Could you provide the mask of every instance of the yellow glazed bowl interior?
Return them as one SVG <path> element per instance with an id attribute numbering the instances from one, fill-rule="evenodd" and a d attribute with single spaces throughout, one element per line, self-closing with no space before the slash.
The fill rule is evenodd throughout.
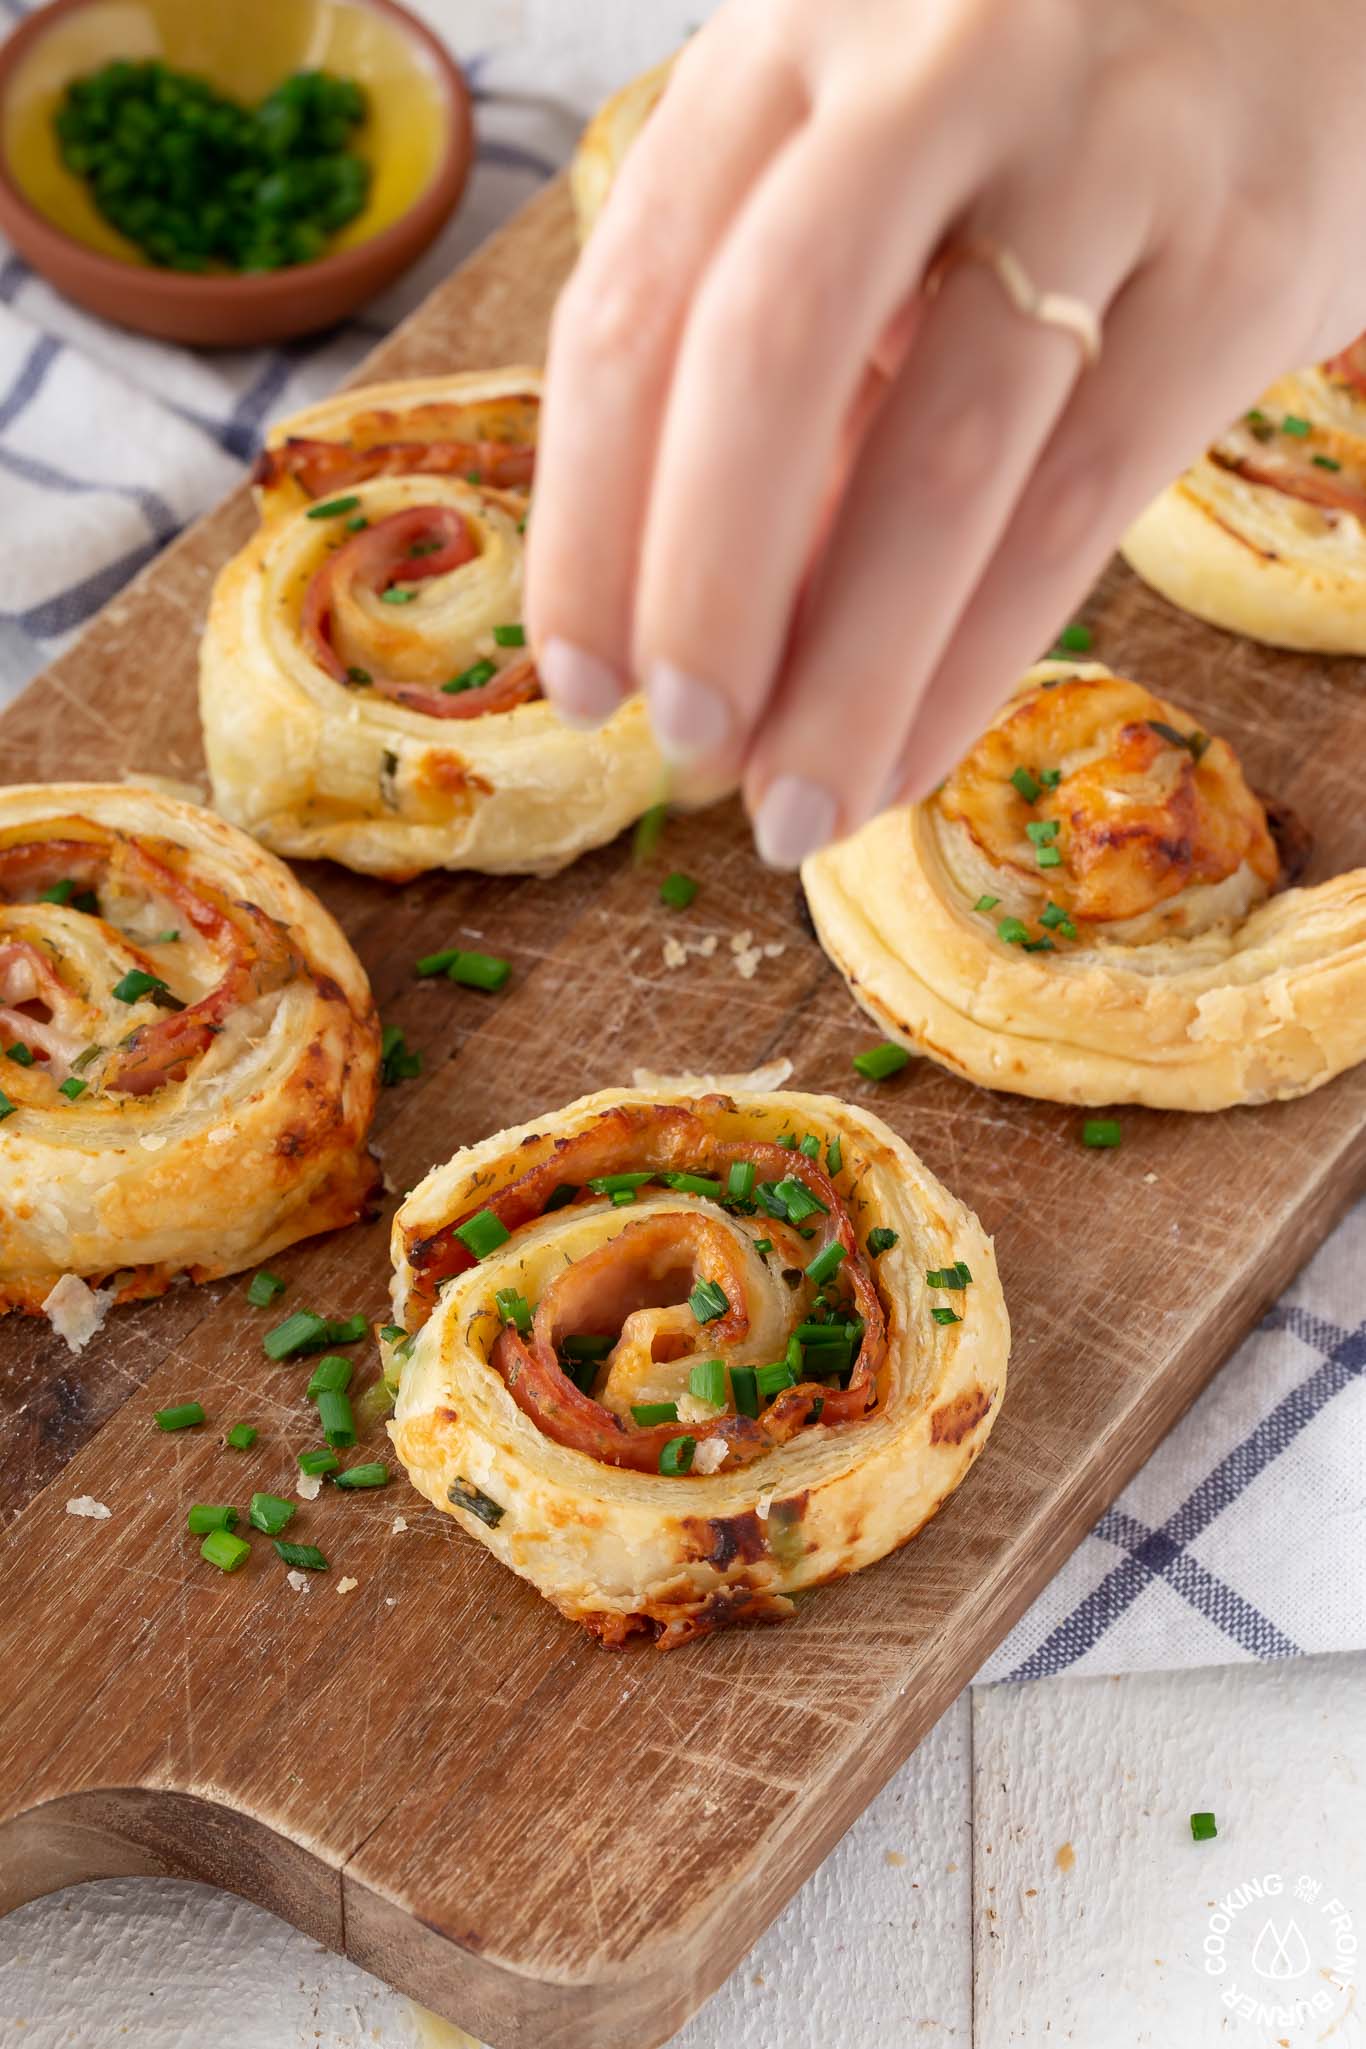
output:
<path id="1" fill-rule="evenodd" d="M 449 118 L 440 78 L 427 53 L 393 18 L 352 0 L 93 0 L 57 18 L 14 68 L 0 108 L 3 158 L 10 180 L 38 214 L 87 247 L 135 265 L 146 263 L 138 250 L 99 215 L 83 180 L 64 168 L 52 121 L 67 84 L 117 58 L 135 61 L 158 58 L 173 68 L 205 76 L 220 90 L 245 103 L 255 103 L 296 70 L 321 69 L 356 80 L 365 90 L 369 114 L 353 145 L 372 167 L 370 194 L 365 210 L 329 243 L 328 255 L 366 241 L 398 221 L 430 185 L 446 152 Z"/>

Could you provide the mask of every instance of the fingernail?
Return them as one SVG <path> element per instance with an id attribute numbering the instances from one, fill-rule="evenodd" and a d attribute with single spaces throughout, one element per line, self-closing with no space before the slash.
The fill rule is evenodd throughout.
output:
<path id="1" fill-rule="evenodd" d="M 562 639 L 551 639 L 539 652 L 538 669 L 545 692 L 566 722 L 587 727 L 598 727 L 614 713 L 628 693 L 618 673 L 604 660 Z"/>
<path id="2" fill-rule="evenodd" d="M 733 715 L 727 700 L 715 688 L 667 662 L 653 663 L 647 682 L 647 698 L 652 726 L 661 751 L 675 765 L 684 766 L 700 758 L 720 751 L 733 728 Z"/>
<path id="3" fill-rule="evenodd" d="M 768 865 L 780 869 L 794 869 L 835 835 L 839 808 L 833 795 L 819 785 L 799 776 L 781 776 L 768 788 L 753 821 L 759 855 Z"/>

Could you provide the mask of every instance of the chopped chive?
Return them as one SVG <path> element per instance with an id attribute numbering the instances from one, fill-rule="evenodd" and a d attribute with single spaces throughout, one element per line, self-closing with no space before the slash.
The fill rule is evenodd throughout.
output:
<path id="1" fill-rule="evenodd" d="M 86 1092 L 88 1084 L 73 1074 L 67 1078 L 59 1087 L 58 1092 L 73 1102 Z"/>
<path id="2" fill-rule="evenodd" d="M 466 481 L 473 485 L 479 485 L 483 482 L 482 471 L 477 468 L 473 468 L 464 473 Z"/>
<path id="3" fill-rule="evenodd" d="M 636 1202 L 636 1192 L 628 1189 L 613 1191 L 610 1199 L 613 1205 L 617 1207 L 630 1206 Z"/>
<path id="4" fill-rule="evenodd" d="M 891 1249 L 899 1242 L 899 1233 L 887 1227 L 875 1227 L 869 1234 L 867 1241 L 867 1249 L 870 1256 L 874 1258 Z"/>
<path id="5" fill-rule="evenodd" d="M 1312 425 L 1306 418 L 1287 413 L 1281 420 L 1281 431 L 1296 438 L 1307 438 L 1312 432 Z"/>
<path id="6" fill-rule="evenodd" d="M 329 1321 L 312 1310 L 302 1309 L 294 1312 L 264 1337 L 262 1346 L 268 1357 L 278 1362 L 301 1352 L 323 1349 L 331 1341 Z"/>
<path id="7" fill-rule="evenodd" d="M 613 1195 L 619 1192 L 634 1192 L 656 1178 L 653 1170 L 633 1171 L 590 1178 L 586 1185 L 594 1193 Z"/>
<path id="8" fill-rule="evenodd" d="M 207 1417 L 200 1402 L 192 1401 L 161 1409 L 154 1413 L 154 1422 L 159 1429 L 169 1432 L 202 1425 Z"/>
<path id="9" fill-rule="evenodd" d="M 513 1326 L 521 1335 L 528 1335 L 531 1329 L 531 1310 L 525 1296 L 515 1289 L 507 1288 L 495 1291 L 495 1302 L 500 1318 L 504 1323 Z"/>
<path id="10" fill-rule="evenodd" d="M 697 1321 L 704 1324 L 717 1320 L 727 1312 L 730 1305 L 724 1292 L 714 1281 L 698 1277 L 688 1297 L 689 1305 Z"/>
<path id="11" fill-rule="evenodd" d="M 1313 464 L 1323 469 L 1334 472 L 1340 471 L 1342 466 L 1339 461 L 1331 457 L 1316 453 L 1310 458 Z"/>
<path id="12" fill-rule="evenodd" d="M 201 1557 L 208 1563 L 227 1573 L 235 1572 L 250 1556 L 250 1544 L 225 1529 L 214 1529 L 205 1536 L 200 1548 Z"/>
<path id="13" fill-rule="evenodd" d="M 696 881 L 680 871 L 673 871 L 661 883 L 659 891 L 660 900 L 670 909 L 683 910 L 690 906 L 698 893 L 699 885 Z"/>
<path id="14" fill-rule="evenodd" d="M 248 1512 L 250 1525 L 268 1535 L 278 1535 L 292 1519 L 296 1511 L 296 1504 L 283 1498 L 266 1493 L 257 1492 L 252 1495 Z"/>
<path id="15" fill-rule="evenodd" d="M 560 1340 L 559 1348 L 568 1358 L 576 1360 L 598 1360 L 603 1358 L 611 1351 L 618 1340 L 610 1334 L 589 1333 L 569 1335 Z"/>
<path id="16" fill-rule="evenodd" d="M 414 973 L 420 977 L 443 975 L 459 957 L 460 950 L 455 948 L 442 950 L 419 958 L 414 965 Z"/>
<path id="17" fill-rule="evenodd" d="M 1067 653 L 1082 653 L 1090 650 L 1093 644 L 1093 635 L 1090 628 L 1079 622 L 1073 622 L 1065 627 L 1058 636 L 1057 648 Z"/>
<path id="18" fill-rule="evenodd" d="M 820 1144 L 816 1134 L 806 1133 L 800 1142 L 798 1149 L 807 1158 L 814 1160 L 818 1158 L 820 1153 Z"/>
<path id="19" fill-rule="evenodd" d="M 736 1414 L 757 1419 L 759 1409 L 756 1369 L 743 1367 L 730 1367 L 730 1383 Z"/>
<path id="20" fill-rule="evenodd" d="M 1060 866 L 1062 862 L 1062 852 L 1056 845 L 1045 845 L 1038 847 L 1036 857 L 1039 868 L 1051 868 Z"/>
<path id="21" fill-rule="evenodd" d="M 444 970 L 448 978 L 454 983 L 491 993 L 499 991 L 506 985 L 511 973 L 511 963 L 506 959 L 477 952 L 460 950 Z"/>
<path id="22" fill-rule="evenodd" d="M 497 1214 L 487 1207 L 456 1228 L 455 1235 L 476 1260 L 482 1261 L 507 1242 L 511 1234 Z"/>
<path id="23" fill-rule="evenodd" d="M 496 645 L 504 647 L 523 647 L 525 643 L 525 628 L 520 622 L 493 626 L 493 638 Z"/>
<path id="24" fill-rule="evenodd" d="M 1039 771 L 1039 781 L 1043 788 L 1054 789 L 1060 784 L 1062 777 L 1062 770 L 1059 766 Z"/>
<path id="25" fill-rule="evenodd" d="M 311 520 L 320 520 L 354 512 L 361 502 L 358 495 L 346 495 L 315 504 L 307 508 L 305 516 Z"/>
<path id="26" fill-rule="evenodd" d="M 796 1135 L 789 1133 L 783 1133 L 776 1140 L 777 1145 L 789 1151 L 796 1149 Z"/>
<path id="27" fill-rule="evenodd" d="M 335 1451 L 327 1447 L 305 1450 L 298 1455 L 297 1464 L 303 1474 L 311 1476 L 324 1476 L 337 1470 L 340 1464 L 339 1457 Z"/>
<path id="28" fill-rule="evenodd" d="M 721 1181 L 712 1178 L 689 1173 L 666 1172 L 659 1175 L 660 1181 L 676 1192 L 690 1193 L 714 1199 L 720 1198 L 722 1191 Z"/>
<path id="29" fill-rule="evenodd" d="M 555 1189 L 544 1205 L 542 1214 L 549 1214 L 573 1202 L 579 1192 L 577 1184 L 560 1183 Z"/>
<path id="30" fill-rule="evenodd" d="M 760 1367 L 756 1371 L 757 1392 L 761 1400 L 768 1401 L 787 1388 L 795 1384 L 796 1378 L 786 1358 Z"/>
<path id="31" fill-rule="evenodd" d="M 929 1287 L 961 1291 L 971 1283 L 972 1277 L 970 1271 L 964 1263 L 957 1262 L 941 1269 L 926 1270 L 926 1282 Z"/>
<path id="32" fill-rule="evenodd" d="M 805 1268 L 806 1277 L 818 1287 L 822 1286 L 837 1272 L 845 1257 L 845 1248 L 836 1240 L 832 1240 Z"/>
<path id="33" fill-rule="evenodd" d="M 228 1431 L 225 1438 L 225 1446 L 241 1451 L 249 1450 L 255 1445 L 259 1433 L 255 1427 L 247 1424 L 236 1424 Z"/>
<path id="34" fill-rule="evenodd" d="M 383 1461 L 372 1461 L 353 1466 L 337 1474 L 334 1484 L 342 1490 L 367 1489 L 379 1487 L 387 1484 L 391 1477 L 389 1467 Z"/>
<path id="35" fill-rule="evenodd" d="M 71 880 L 64 878 L 40 892 L 36 900 L 41 903 L 46 903 L 64 906 L 68 905 L 74 893 L 76 884 Z"/>
<path id="36" fill-rule="evenodd" d="M 383 1026 L 381 1043 L 380 1079 L 383 1086 L 391 1087 L 421 1074 L 423 1066 L 423 1055 L 408 1048 L 404 1031 L 399 1026 Z"/>
<path id="37" fill-rule="evenodd" d="M 1013 771 L 1010 780 L 1018 793 L 1027 803 L 1034 803 L 1040 795 L 1041 786 L 1030 771 L 1020 765 Z"/>
<path id="38" fill-rule="evenodd" d="M 841 1141 L 838 1135 L 829 1142 L 826 1151 L 826 1161 L 827 1171 L 832 1175 L 838 1174 L 842 1169 L 843 1162 Z"/>
<path id="39" fill-rule="evenodd" d="M 937 1324 L 947 1326 L 963 1321 L 958 1312 L 947 1306 L 936 1306 L 931 1308 L 930 1315 Z"/>
<path id="40" fill-rule="evenodd" d="M 984 894 L 978 898 L 973 907 L 974 911 L 985 913 L 997 908 L 1001 900 L 997 895 Z"/>
<path id="41" fill-rule="evenodd" d="M 380 593 L 380 601 L 389 605 L 407 605 L 415 600 L 417 593 L 414 589 L 395 584 Z"/>
<path id="42" fill-rule="evenodd" d="M 504 1507 L 462 1477 L 458 1477 L 448 1488 L 447 1497 L 453 1504 L 464 1509 L 493 1529 L 500 1523 L 506 1511 Z"/>
<path id="43" fill-rule="evenodd" d="M 29 1047 L 22 1043 L 16 1043 L 6 1049 L 6 1057 L 15 1064 L 28 1068 L 34 1065 L 35 1057 Z"/>
<path id="44" fill-rule="evenodd" d="M 728 1200 L 742 1201 L 750 1199 L 754 1188 L 757 1170 L 752 1161 L 733 1161 L 729 1168 L 726 1185 L 726 1196 Z"/>
<path id="45" fill-rule="evenodd" d="M 1056 930 L 1062 936 L 1068 938 L 1076 938 L 1076 927 L 1068 913 L 1059 905 L 1050 900 L 1040 915 L 1040 922 L 1047 930 Z"/>
<path id="46" fill-rule="evenodd" d="M 497 674 L 496 665 L 491 661 L 485 659 L 471 665 L 441 686 L 445 694 L 459 694 L 482 687 Z"/>
<path id="47" fill-rule="evenodd" d="M 633 858 L 638 866 L 653 858 L 658 849 L 667 820 L 668 808 L 667 803 L 659 802 L 649 807 L 638 820 L 633 838 Z"/>
<path id="48" fill-rule="evenodd" d="M 156 996 L 157 992 L 169 993 L 166 982 L 161 978 L 142 969 L 133 969 L 128 971 L 114 987 L 111 992 L 114 999 L 130 1005 L 149 995 Z"/>
<path id="49" fill-rule="evenodd" d="M 1000 921 L 997 926 L 997 935 L 1006 944 L 1020 944 L 1028 939 L 1028 929 L 1022 921 L 1012 916 Z"/>
<path id="50" fill-rule="evenodd" d="M 178 928 L 167 928 L 152 937 L 148 943 L 154 945 L 170 944 L 179 942 L 181 935 Z"/>
<path id="51" fill-rule="evenodd" d="M 338 1354 L 327 1354 L 319 1359 L 312 1372 L 305 1391 L 307 1398 L 314 1399 L 323 1392 L 330 1390 L 344 1391 L 348 1388 L 353 1372 L 353 1362 Z"/>
<path id="52" fill-rule="evenodd" d="M 325 1555 L 316 1546 L 296 1544 L 277 1538 L 273 1542 L 274 1551 L 285 1565 L 293 1569 L 325 1571 L 330 1569 Z"/>
<path id="53" fill-rule="evenodd" d="M 854 1055 L 852 1065 L 860 1075 L 869 1080 L 878 1081 L 890 1078 L 909 1064 L 911 1054 L 903 1047 L 887 1041 Z"/>
<path id="54" fill-rule="evenodd" d="M 754 1250 L 761 1255 L 765 1255 L 771 1252 L 773 1248 L 772 1241 L 766 1237 L 754 1240 Z"/>
<path id="55" fill-rule="evenodd" d="M 650 1427 L 678 1420 L 677 1404 L 671 1400 L 661 1402 L 632 1405 L 631 1414 L 636 1424 L 642 1427 Z"/>
<path id="56" fill-rule="evenodd" d="M 317 1398 L 318 1418 L 326 1443 L 333 1448 L 349 1448 L 355 1441 L 355 1424 L 349 1395 L 342 1389 L 325 1389 Z"/>
<path id="57" fill-rule="evenodd" d="M 1036 848 L 1049 843 L 1056 839 L 1059 831 L 1059 820 L 1031 820 L 1026 823 L 1025 829 L 1026 835 Z"/>
<path id="58" fill-rule="evenodd" d="M 88 1068 L 104 1049 L 99 1044 L 92 1044 L 84 1049 L 71 1063 L 73 1072 L 82 1073 Z"/>
<path id="59" fill-rule="evenodd" d="M 4 1092 L 0 1089 L 0 1123 L 16 1112 L 18 1106 L 13 1103 Z"/>
<path id="60" fill-rule="evenodd" d="M 348 683 L 358 687 L 368 686 L 373 680 L 371 672 L 361 667 L 352 665 L 346 669 L 346 679 Z"/>
<path id="61" fill-rule="evenodd" d="M 686 1474 L 691 1468 L 696 1447 L 696 1439 L 690 1435 L 683 1435 L 668 1441 L 660 1451 L 659 1470 L 661 1474 L 672 1475 Z"/>
<path id="62" fill-rule="evenodd" d="M 722 1359 L 712 1359 L 694 1364 L 689 1373 L 689 1393 L 717 1408 L 725 1404 L 725 1365 Z"/>
<path id="63" fill-rule="evenodd" d="M 353 517 L 347 519 L 345 523 L 346 531 L 353 534 L 365 530 L 369 524 L 368 518 L 361 513 Z M 352 674 L 348 670 L 348 675 Z"/>
<path id="64" fill-rule="evenodd" d="M 800 1180 L 793 1175 L 773 1185 L 773 1194 L 784 1206 L 787 1220 L 795 1225 L 800 1223 L 807 1217 L 818 1213 L 828 1214 L 827 1206 Z"/>
<path id="65" fill-rule="evenodd" d="M 187 1516 L 187 1529 L 190 1534 L 205 1535 L 214 1530 L 232 1530 L 239 1520 L 239 1512 L 234 1506 L 197 1503 L 190 1507 Z"/>
<path id="66" fill-rule="evenodd" d="M 1216 1817 L 1212 1812 L 1192 1812 L 1189 1818 L 1192 1840 L 1203 1841 L 1214 1839 L 1217 1835 Z"/>
<path id="67" fill-rule="evenodd" d="M 262 1269 L 253 1276 L 246 1291 L 249 1303 L 254 1307 L 263 1308 L 271 1306 L 277 1298 L 286 1291 L 286 1282 L 269 1270 Z"/>
<path id="68" fill-rule="evenodd" d="M 1119 1147 L 1122 1142 L 1122 1128 L 1120 1122 L 1114 1119 L 1088 1119 L 1083 1122 L 1082 1142 L 1085 1147 L 1096 1149 L 1111 1149 Z"/>
<path id="69" fill-rule="evenodd" d="M 366 1317 L 359 1313 L 349 1318 L 327 1323 L 325 1343 L 348 1344 L 357 1342 L 366 1336 L 368 1325 Z"/>
<path id="70" fill-rule="evenodd" d="M 845 1343 L 846 1326 L 841 1324 L 810 1322 L 797 1325 L 795 1336 L 799 1346 L 819 1349 Z"/>

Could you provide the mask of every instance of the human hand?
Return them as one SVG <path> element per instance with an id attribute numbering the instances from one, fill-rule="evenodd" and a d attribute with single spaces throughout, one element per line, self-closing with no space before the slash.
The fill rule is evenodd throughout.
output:
<path id="1" fill-rule="evenodd" d="M 597 721 L 643 678 L 656 732 L 686 791 L 742 783 L 763 857 L 785 868 L 890 804 L 926 794 L 955 763 L 1088 586 L 1129 521 L 1272 376 L 1342 345 L 1366 324 L 1366 274 L 1356 260 L 1356 227 L 1366 213 L 1359 23 L 1335 0 L 979 0 L 729 0 L 684 50 L 555 313 L 530 542 L 526 609 L 546 691 L 565 713 Z M 1104 322 L 1102 359 L 1088 370 L 1075 335 L 1018 314 L 987 264 L 954 263 L 932 299 L 919 288 L 948 238 L 1012 250 L 1038 288 L 1077 297 Z"/>

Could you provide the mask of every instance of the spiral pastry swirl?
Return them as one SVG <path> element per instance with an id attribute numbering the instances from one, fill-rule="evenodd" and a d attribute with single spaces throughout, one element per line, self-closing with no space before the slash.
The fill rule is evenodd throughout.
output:
<path id="1" fill-rule="evenodd" d="M 398 1212 L 393 1231 L 395 1325 L 385 1334 L 386 1368 L 399 1390 L 391 1436 L 417 1488 L 555 1604 L 609 1645 L 646 1631 L 665 1649 L 730 1623 L 783 1619 L 795 1592 L 867 1565 L 913 1535 L 958 1484 L 987 1437 L 1004 1389 L 1010 1333 L 990 1243 L 974 1219 L 881 1121 L 826 1096 L 603 1091 L 533 1125 L 499 1133 L 432 1172 Z"/>
<path id="2" fill-rule="evenodd" d="M 1076 1104 L 1135 1102 L 1161 1108 L 1208 1110 L 1305 1094 L 1366 1056 L 1366 871 L 1343 873 L 1310 887 L 1291 887 L 1308 858 L 1308 837 L 1289 813 L 1250 790 L 1233 749 L 1176 706 L 1097 664 L 1040 664 L 958 769 L 926 803 L 882 816 L 803 868 L 807 898 L 822 943 L 864 1008 L 899 1042 L 986 1086 Z"/>
<path id="3" fill-rule="evenodd" d="M 1169 600 L 1203 620 L 1275 646 L 1332 653 L 1366 653 L 1366 343 L 1365 336 L 1323 364 L 1281 379 L 1142 514 L 1124 538 L 1123 553 L 1137 573 Z"/>
<path id="4" fill-rule="evenodd" d="M 356 1220 L 378 1179 L 364 1144 L 376 1093 L 379 1032 L 365 975 L 334 922 L 278 861 L 208 812 L 140 788 L 76 784 L 0 790 L 0 1309 L 39 1309 L 63 1275 L 111 1286 L 118 1301 L 161 1293 L 179 1273 L 200 1280 L 235 1271 L 300 1238 Z"/>
<path id="5" fill-rule="evenodd" d="M 430 867 L 548 873 L 613 836 L 658 798 L 661 771 L 641 701 L 629 700 L 599 733 L 568 728 L 543 698 L 522 625 L 523 557 L 539 404 L 537 372 L 520 369 L 363 389 L 329 401 L 277 428 L 256 472 L 262 528 L 217 581 L 201 653 L 201 713 L 217 808 L 275 850 L 295 857 L 325 856 L 362 871 L 400 880 Z"/>

